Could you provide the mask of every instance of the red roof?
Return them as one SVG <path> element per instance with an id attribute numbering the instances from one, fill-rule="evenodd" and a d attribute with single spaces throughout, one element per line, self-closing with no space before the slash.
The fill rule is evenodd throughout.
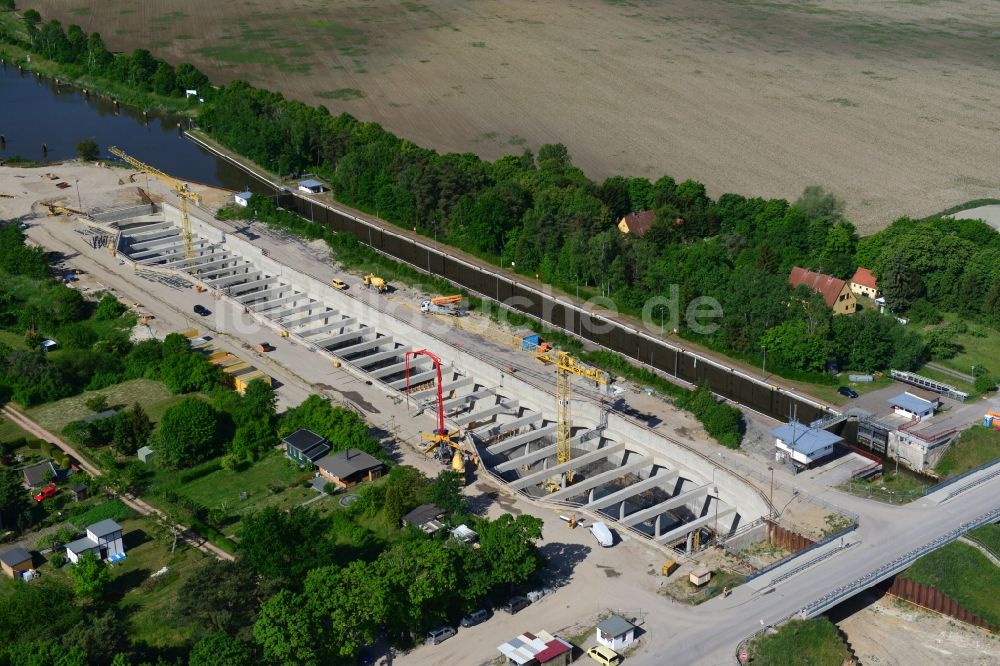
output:
<path id="1" fill-rule="evenodd" d="M 877 281 L 874 275 L 867 268 L 858 267 L 855 273 L 851 279 L 851 282 L 866 287 L 873 289 L 877 289 Z"/>
<path id="2" fill-rule="evenodd" d="M 557 639 L 546 642 L 546 648 L 542 651 L 536 654 L 534 658 L 539 664 L 545 663 L 572 649 L 569 645 Z"/>
<path id="3" fill-rule="evenodd" d="M 832 307 L 837 301 L 838 297 L 844 289 L 846 285 L 845 281 L 832 276 L 818 273 L 797 266 L 792 268 L 789 278 L 789 283 L 793 288 L 803 284 L 823 296 L 824 300 L 828 307 Z"/>
<path id="4" fill-rule="evenodd" d="M 629 232 L 639 237 L 643 236 L 649 229 L 655 219 L 656 215 L 654 211 L 640 211 L 633 212 L 623 218 L 623 220 Z"/>

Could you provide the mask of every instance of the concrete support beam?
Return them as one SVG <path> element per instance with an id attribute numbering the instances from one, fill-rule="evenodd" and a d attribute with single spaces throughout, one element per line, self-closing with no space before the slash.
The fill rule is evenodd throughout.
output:
<path id="1" fill-rule="evenodd" d="M 310 299 L 302 293 L 296 301 L 301 300 L 305 301 L 279 311 L 271 313 L 267 315 L 271 320 L 284 325 L 293 325 L 295 320 L 287 321 L 287 318 L 299 313 L 309 311 L 317 306 L 317 302 Z"/>
<path id="2" fill-rule="evenodd" d="M 278 282 L 276 287 L 267 290 L 239 296 L 235 300 L 241 303 L 246 304 L 255 303 L 259 306 L 265 304 L 268 299 L 279 296 L 283 293 L 288 292 L 291 288 Z"/>
<path id="3" fill-rule="evenodd" d="M 317 302 L 317 311 L 297 319 L 293 322 L 289 322 L 290 327 L 298 327 L 319 321 L 324 321 L 339 316 L 338 311 L 331 309 L 322 302 Z M 314 329 L 302 331 L 298 333 L 304 337 L 308 337 L 320 331 L 323 327 L 322 325 L 319 329 Z"/>
<path id="4" fill-rule="evenodd" d="M 639 481 L 620 490 L 590 501 L 583 507 L 589 510 L 598 511 L 613 506 L 651 488 L 662 487 L 666 490 L 671 490 L 679 476 L 679 472 L 675 470 L 661 470 L 658 474 Z"/>
<path id="5" fill-rule="evenodd" d="M 401 361 L 401 362 L 375 370 L 369 372 L 370 374 L 377 379 L 383 379 L 398 373 L 405 372 L 406 361 Z M 411 349 L 407 346 L 398 349 L 399 354 L 401 357 L 405 350 Z M 414 369 L 411 363 L 411 371 Z M 422 370 L 418 366 L 417 370 Z"/>
<path id="6" fill-rule="evenodd" d="M 202 265 L 190 266 L 181 271 L 190 274 L 197 273 L 202 279 L 233 272 L 242 266 L 250 267 L 251 265 L 238 263 L 242 260 L 232 257 L 214 261 Z"/>
<path id="7" fill-rule="evenodd" d="M 264 314 L 289 303 L 293 303 L 303 298 L 301 294 L 295 292 L 289 293 L 290 287 L 281 286 L 263 293 L 262 291 L 261 296 L 266 293 L 285 294 L 286 295 L 268 300 L 253 302 L 253 298 L 242 297 L 248 299 L 245 301 L 241 301 L 249 304 L 259 313 Z"/>
<path id="8" fill-rule="evenodd" d="M 367 371 L 367 369 L 379 363 L 392 359 L 402 359 L 404 353 L 411 348 L 407 346 L 396 347 L 367 356 L 357 363 L 356 365 Z"/>
<path id="9" fill-rule="evenodd" d="M 374 332 L 373 328 L 369 326 L 364 326 L 357 329 L 351 330 L 315 343 L 317 347 L 321 347 L 335 353 L 339 345 L 352 342 Z"/>
<path id="10" fill-rule="evenodd" d="M 502 434 L 517 430 L 524 427 L 542 423 L 542 414 L 528 410 L 523 416 L 509 422 L 500 424 L 488 424 L 471 432 L 471 433 L 481 441 L 487 440 Z"/>
<path id="11" fill-rule="evenodd" d="M 334 353 L 342 358 L 359 354 L 372 350 L 377 350 L 385 345 L 393 345 L 393 340 L 392 336 L 386 336 L 382 337 L 377 337 L 371 340 L 358 343 L 335 351 Z M 360 367 L 359 362 L 363 359 L 355 359 L 354 365 Z"/>
<path id="12" fill-rule="evenodd" d="M 684 505 L 691 501 L 707 496 L 708 490 L 708 486 L 700 486 L 690 490 L 679 494 L 655 505 L 628 515 L 619 520 L 623 525 L 632 526 L 659 515 L 667 511 Z"/>
<path id="13" fill-rule="evenodd" d="M 414 372 L 414 368 L 411 364 L 411 373 L 409 379 L 411 386 L 435 380 L 436 378 L 436 372 L 433 368 L 420 372 Z M 401 391 L 405 390 L 407 383 L 405 376 L 388 384 L 392 388 Z"/>
<path id="14" fill-rule="evenodd" d="M 131 229 L 124 235 L 132 238 L 156 231 L 161 231 L 167 229 L 176 231 L 180 230 L 176 226 L 169 222 L 164 221 L 160 222 L 153 222 Z"/>
<path id="15" fill-rule="evenodd" d="M 206 284 L 214 288 L 221 289 L 227 286 L 243 282 L 248 282 L 259 279 L 264 276 L 261 271 L 248 271 L 247 269 L 253 267 L 251 265 L 237 267 L 233 270 L 236 271 L 232 274 L 210 279 L 202 279 Z"/>
<path id="16" fill-rule="evenodd" d="M 627 474 L 635 472 L 652 464 L 650 459 L 638 456 L 633 461 L 630 457 L 629 462 L 617 468 L 597 474 L 551 494 L 556 496 L 553 500 L 562 500 L 574 497 L 595 488 L 612 482 L 616 479 Z M 605 449 L 597 449 L 601 451 Z"/>
<path id="17" fill-rule="evenodd" d="M 134 261 L 148 258 L 155 259 L 160 259 L 174 255 L 183 255 L 184 242 L 178 239 L 174 243 L 147 249 L 137 250 L 131 247 L 126 254 Z M 200 245 L 205 245 L 205 242 L 201 242 Z M 198 243 L 194 244 L 197 248 Z"/>
<path id="18" fill-rule="evenodd" d="M 625 450 L 625 445 L 621 443 L 612 443 L 612 444 L 575 458 L 572 460 L 515 480 L 509 485 L 516 489 L 523 489 L 534 486 L 561 473 L 575 470 Z M 645 464 L 650 464 L 647 460 Z"/>
<path id="19" fill-rule="evenodd" d="M 552 444 L 533 451 L 527 452 L 523 455 L 511 459 L 498 465 L 494 469 L 498 472 L 503 472 L 515 470 L 525 465 L 530 465 L 534 463 L 556 454 L 557 444 Z M 582 434 L 575 437 L 571 440 L 571 447 L 580 445 L 584 436 Z"/>
<path id="20" fill-rule="evenodd" d="M 229 295 L 232 296 L 249 292 L 256 292 L 270 285 L 277 283 L 277 277 L 263 277 L 261 279 L 242 284 L 234 285 L 229 287 Z"/>
<path id="21" fill-rule="evenodd" d="M 201 254 L 191 258 L 184 257 L 168 261 L 161 265 L 164 267 L 176 270 L 180 270 L 189 265 L 193 266 L 223 259 L 233 258 L 229 252 L 225 251 L 217 251 L 206 254 Z"/>
<path id="22" fill-rule="evenodd" d="M 448 395 L 453 391 L 459 388 L 474 384 L 473 377 L 461 376 L 451 381 L 444 381 L 444 373 L 442 376 L 444 382 L 442 389 L 443 395 Z M 411 393 L 410 398 L 417 400 L 422 400 L 436 395 L 436 387 L 432 387 Z M 411 369 L 417 362 L 424 361 L 431 363 L 426 357 L 418 356 L 410 359 Z"/>
<path id="23" fill-rule="evenodd" d="M 496 396 L 496 389 L 488 388 L 482 388 L 471 393 L 462 395 L 449 399 L 443 401 L 444 410 L 449 410 L 457 406 L 476 402 L 483 398 L 490 396 Z"/>
<path id="24" fill-rule="evenodd" d="M 508 400 L 493 405 L 477 411 L 450 417 L 463 428 L 470 423 L 484 420 L 498 414 L 515 412 L 519 407 L 519 402 L 516 400 Z"/>
<path id="25" fill-rule="evenodd" d="M 492 445 L 487 448 L 487 452 L 492 455 L 499 455 L 535 440 L 556 434 L 556 425 L 552 424 L 517 435 Z"/>
<path id="26" fill-rule="evenodd" d="M 179 234 L 179 229 L 170 225 L 163 226 L 159 225 L 149 225 L 138 231 L 130 231 L 122 236 L 133 243 L 140 242 L 145 242 L 162 238 L 171 235 L 175 236 Z M 156 227 L 150 230 L 149 226 Z"/>
<path id="27" fill-rule="evenodd" d="M 716 520 L 716 516 L 711 506 L 705 515 L 678 527 L 665 534 L 654 537 L 657 542 L 665 544 L 684 538 L 690 533 L 697 529 L 713 524 Z M 719 511 L 717 518 L 720 524 L 736 511 L 731 506 Z"/>
<path id="28" fill-rule="evenodd" d="M 130 245 L 129 250 L 132 252 L 142 252 L 156 250 L 163 250 L 170 247 L 183 246 L 184 244 L 183 240 L 178 232 L 158 239 L 144 241 Z"/>

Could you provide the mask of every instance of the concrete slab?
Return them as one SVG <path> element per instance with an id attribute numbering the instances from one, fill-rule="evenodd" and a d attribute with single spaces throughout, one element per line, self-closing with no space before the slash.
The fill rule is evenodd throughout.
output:
<path id="1" fill-rule="evenodd" d="M 510 485 L 516 489 L 524 489 L 538 484 L 558 474 L 579 469 L 579 468 L 626 450 L 625 444 L 616 442 L 592 452 L 576 457 L 570 461 L 556 465 L 548 469 L 512 481 Z"/>
<path id="2" fill-rule="evenodd" d="M 630 458 L 629 462 L 613 469 L 595 475 L 582 480 L 556 492 L 549 496 L 552 500 L 556 501 L 568 499 L 594 488 L 607 484 L 624 475 L 636 472 L 645 467 L 651 466 L 653 462 L 648 458 L 636 456 L 634 460 Z M 578 457 L 573 460 L 577 461 L 583 457 Z"/>
<path id="3" fill-rule="evenodd" d="M 678 508 L 687 504 L 688 502 L 695 501 L 708 495 L 708 485 L 703 485 L 683 492 L 660 503 L 625 516 L 619 519 L 620 524 L 631 527 L 664 513 L 669 510 Z"/>
<path id="4" fill-rule="evenodd" d="M 679 470 L 662 470 L 657 474 L 643 479 L 620 490 L 590 501 L 583 507 L 589 510 L 598 511 L 613 506 L 647 490 L 657 487 L 669 488 L 675 485 L 679 475 Z"/>
<path id="5" fill-rule="evenodd" d="M 550 424 L 537 429 L 528 431 L 492 445 L 487 448 L 487 452 L 491 455 L 499 455 L 524 445 L 541 438 L 551 436 L 555 434 L 557 428 L 555 424 Z"/>

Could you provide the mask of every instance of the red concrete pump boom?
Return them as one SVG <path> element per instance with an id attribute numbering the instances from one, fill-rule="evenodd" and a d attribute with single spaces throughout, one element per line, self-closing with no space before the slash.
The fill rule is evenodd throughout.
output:
<path id="1" fill-rule="evenodd" d="M 410 361 L 411 357 L 421 355 L 426 356 L 431 359 L 436 371 L 436 388 L 437 428 L 433 434 L 447 438 L 448 434 L 444 421 L 443 390 L 440 358 L 431 352 L 425 349 L 414 351 L 405 352 L 405 364 L 406 390 L 408 393 L 410 386 Z"/>

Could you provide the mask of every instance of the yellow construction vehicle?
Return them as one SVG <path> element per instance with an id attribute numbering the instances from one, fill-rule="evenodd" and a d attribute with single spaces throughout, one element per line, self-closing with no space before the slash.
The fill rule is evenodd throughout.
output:
<path id="1" fill-rule="evenodd" d="M 387 293 L 389 289 L 389 286 L 387 282 L 378 276 L 369 273 L 364 276 L 363 281 L 366 288 L 370 288 L 374 287 L 378 293 Z"/>
<path id="2" fill-rule="evenodd" d="M 68 214 L 87 215 L 81 211 L 80 211 L 56 204 L 46 204 L 49 216 L 54 216 L 64 214 L 70 215 Z"/>
<path id="3" fill-rule="evenodd" d="M 188 201 L 200 205 L 200 196 L 196 193 L 185 183 L 166 174 L 161 171 L 130 156 L 117 147 L 111 147 L 108 152 L 121 159 L 138 170 L 159 179 L 171 188 L 178 197 L 182 220 L 181 233 L 184 246 L 185 259 L 190 259 L 194 257 L 193 239 L 190 220 L 188 212 Z"/>
<path id="4" fill-rule="evenodd" d="M 535 357 L 544 364 L 555 366 L 556 373 L 557 433 L 556 440 L 556 449 L 557 463 L 569 462 L 572 456 L 571 445 L 572 436 L 571 431 L 572 424 L 571 411 L 571 384 L 573 376 L 580 376 L 593 381 L 599 386 L 609 384 L 609 375 L 605 372 L 579 363 L 567 352 L 557 352 L 556 354 L 538 353 Z M 562 485 L 572 483 L 572 471 L 567 471 L 559 483 L 553 482 L 550 486 L 550 491 L 558 490 Z"/>

